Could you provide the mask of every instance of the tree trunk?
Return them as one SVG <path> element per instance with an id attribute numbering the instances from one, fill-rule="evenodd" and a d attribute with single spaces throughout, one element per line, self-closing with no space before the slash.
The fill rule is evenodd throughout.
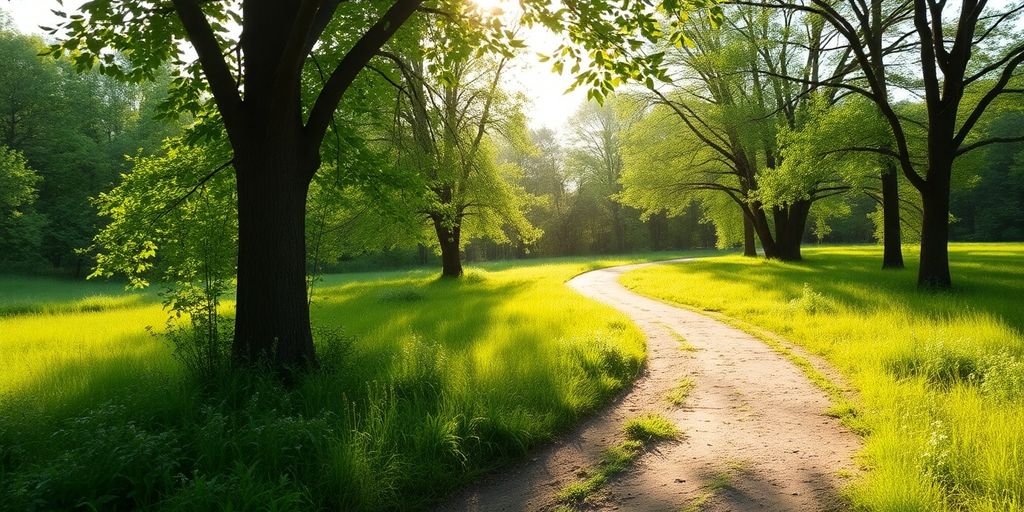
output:
<path id="1" fill-rule="evenodd" d="M 622 216 L 622 207 L 616 202 L 612 201 L 611 204 L 612 211 L 615 248 L 616 252 L 624 252 L 626 244 L 625 237 L 625 228 Z"/>
<path id="2" fill-rule="evenodd" d="M 743 256 L 756 257 L 757 255 L 755 241 L 754 239 L 755 235 L 753 222 L 751 220 L 746 214 L 743 215 L 744 231 L 744 249 Z"/>
<path id="3" fill-rule="evenodd" d="M 447 226 L 441 217 L 437 216 L 432 218 L 438 238 L 441 251 L 442 265 L 442 277 L 447 277 L 456 278 L 463 275 L 463 270 L 460 251 L 460 237 L 461 227 L 457 224 L 452 227 Z"/>
<path id="4" fill-rule="evenodd" d="M 947 182 L 944 188 L 930 181 L 922 194 L 923 206 L 922 232 L 918 281 L 918 288 L 948 288 L 952 285 L 948 257 L 949 207 L 949 187 Z"/>
<path id="5" fill-rule="evenodd" d="M 754 230 L 761 243 L 764 254 L 767 259 L 780 259 L 780 255 L 776 240 L 772 233 L 764 210 L 758 202 L 750 206 L 752 218 L 751 219 Z"/>
<path id="6" fill-rule="evenodd" d="M 785 261 L 797 261 L 802 260 L 801 251 L 802 240 L 811 204 L 809 201 L 796 201 L 784 209 L 780 207 L 772 211 L 775 222 L 776 243 L 778 250 L 778 259 Z"/>
<path id="7" fill-rule="evenodd" d="M 664 214 L 659 213 L 651 216 L 647 223 L 650 239 L 650 246 L 651 250 L 656 251 L 662 250 L 663 247 L 662 240 L 666 222 Z"/>
<path id="8" fill-rule="evenodd" d="M 316 359 L 309 321 L 309 307 L 306 297 L 305 211 L 309 180 L 303 177 L 311 175 L 315 162 L 299 163 L 299 153 L 286 146 L 259 151 L 242 161 L 240 157 L 246 153 L 236 151 L 238 203 L 238 261 L 237 294 L 233 357 L 237 364 L 251 365 L 266 362 L 287 373 L 315 365 Z"/>
<path id="9" fill-rule="evenodd" d="M 883 227 L 883 269 L 903 269 L 904 265 L 901 243 L 901 228 L 897 170 L 894 163 L 886 160 L 881 175 L 882 193 Z"/>
<path id="10" fill-rule="evenodd" d="M 897 167 L 896 162 L 885 157 L 882 162 L 881 180 L 883 220 L 883 269 L 900 269 L 904 267 L 901 243 L 901 230 Z M 871 28 L 866 37 L 870 52 L 872 71 L 878 79 L 879 89 L 877 93 L 886 103 L 889 99 L 883 55 L 883 39 L 885 34 L 883 14 L 883 0 L 871 0 Z M 887 146 L 881 149 L 888 150 L 892 149 Z"/>

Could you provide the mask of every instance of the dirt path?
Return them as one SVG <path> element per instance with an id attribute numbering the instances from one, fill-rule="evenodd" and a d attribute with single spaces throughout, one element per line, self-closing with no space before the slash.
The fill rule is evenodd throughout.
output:
<path id="1" fill-rule="evenodd" d="M 540 450 L 530 460 L 489 477 L 455 496 L 438 510 L 491 512 L 548 510 L 555 507 L 555 494 L 565 485 L 577 480 L 579 470 L 596 465 L 602 450 L 623 439 L 619 429 L 626 419 L 645 412 L 658 412 L 675 422 L 685 435 L 679 442 L 663 443 L 641 457 L 634 467 L 612 480 L 595 500 L 583 508 L 591 510 L 658 511 L 844 510 L 844 505 L 836 491 L 843 484 L 838 472 L 852 468 L 852 456 L 859 447 L 859 438 L 842 427 L 838 420 L 822 415 L 831 402 L 792 364 L 752 336 L 709 317 L 637 295 L 617 283 L 620 274 L 649 264 L 640 264 L 599 270 L 579 275 L 567 284 L 586 296 L 615 307 L 630 316 L 648 337 L 648 363 L 644 374 L 627 394 L 558 442 Z M 683 407 L 672 406 L 664 397 L 684 377 L 696 384 Z M 680 335 L 697 350 L 681 350 Z"/>

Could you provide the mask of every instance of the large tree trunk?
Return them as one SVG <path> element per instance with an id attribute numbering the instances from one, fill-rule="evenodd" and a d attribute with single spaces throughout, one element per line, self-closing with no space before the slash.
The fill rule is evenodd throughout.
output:
<path id="1" fill-rule="evenodd" d="M 756 202 L 749 207 L 753 227 L 756 234 L 761 243 L 764 254 L 767 259 L 780 259 L 780 255 L 775 236 L 773 236 L 768 220 L 763 208 L 760 204 Z"/>
<path id="2" fill-rule="evenodd" d="M 778 259 L 785 261 L 798 261 L 802 259 L 801 252 L 802 239 L 811 204 L 809 201 L 797 201 L 785 208 L 777 208 L 772 211 L 775 222 L 776 243 L 778 250 Z"/>
<path id="3" fill-rule="evenodd" d="M 743 219 L 744 229 L 743 227 L 744 241 L 744 249 L 743 256 L 754 257 L 757 256 L 755 240 L 754 239 L 755 235 L 753 222 L 751 220 L 745 213 Z"/>
<path id="4" fill-rule="evenodd" d="M 437 235 L 441 251 L 442 265 L 442 277 L 459 277 L 463 275 L 463 270 L 460 251 L 460 243 L 461 227 L 457 224 L 449 227 L 439 215 L 432 218 Z"/>
<path id="5" fill-rule="evenodd" d="M 287 372 L 299 370 L 316 364 L 315 351 L 311 334 L 308 303 L 306 295 L 305 212 L 309 180 L 303 176 L 311 176 L 315 162 L 299 163 L 298 152 L 286 147 L 262 149 L 246 159 L 243 152 L 236 152 L 239 226 L 237 296 L 233 356 L 237 363 L 249 365 L 265 362 Z"/>
<path id="6" fill-rule="evenodd" d="M 886 160 L 881 175 L 883 222 L 883 269 L 900 269 L 904 268 L 902 252 L 900 210 L 898 188 L 898 179 L 897 170 L 894 163 Z"/>
<path id="7" fill-rule="evenodd" d="M 949 206 L 949 187 L 948 182 L 940 183 L 940 179 L 930 180 L 922 194 L 923 208 L 922 231 L 920 254 L 920 264 L 918 278 L 918 286 L 922 288 L 948 288 L 952 285 L 948 258 Z"/>

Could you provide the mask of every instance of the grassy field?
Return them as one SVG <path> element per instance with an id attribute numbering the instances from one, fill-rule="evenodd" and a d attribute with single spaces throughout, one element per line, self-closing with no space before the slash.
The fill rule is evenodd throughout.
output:
<path id="1" fill-rule="evenodd" d="M 162 326 L 166 317 L 155 294 L 126 294 L 113 285 L 18 278 L 0 278 L 0 481 L 0 509 L 17 510 L 87 508 L 111 510 L 145 507 L 163 510 L 327 509 L 340 510 L 421 509 L 483 472 L 516 457 L 593 410 L 636 376 L 644 356 L 643 336 L 623 315 L 571 292 L 562 282 L 591 268 L 671 255 L 661 254 L 618 259 L 558 260 L 476 267 L 460 282 L 436 280 L 432 271 L 327 276 L 319 285 L 313 307 L 314 325 L 320 329 L 342 329 L 345 336 L 324 335 L 317 338 L 324 368 L 304 378 L 295 389 L 283 389 L 274 379 L 241 372 L 226 372 L 205 385 L 190 379 L 172 357 L 166 342 L 145 332 L 145 325 Z"/>
<path id="2" fill-rule="evenodd" d="M 869 470 L 848 489 L 854 504 L 861 510 L 898 511 L 1024 511 L 1024 249 L 1024 244 L 955 244 L 950 247 L 955 289 L 947 293 L 923 293 L 915 290 L 916 250 L 907 248 L 908 268 L 902 271 L 880 271 L 881 250 L 874 247 L 808 248 L 803 262 L 787 264 L 732 256 L 643 269 L 626 274 L 622 282 L 637 292 L 694 309 L 717 312 L 774 332 L 826 358 L 848 378 L 859 392 L 854 409 L 846 412 L 847 422 L 867 434 L 862 463 Z"/>

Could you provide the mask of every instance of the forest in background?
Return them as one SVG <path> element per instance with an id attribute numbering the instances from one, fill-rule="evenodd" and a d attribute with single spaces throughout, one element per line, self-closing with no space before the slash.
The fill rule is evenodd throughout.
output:
<path id="1" fill-rule="evenodd" d="M 500 99 L 502 113 L 474 120 L 486 130 L 491 147 L 486 157 L 498 171 L 491 182 L 510 186 L 503 197 L 483 181 L 475 184 L 493 205 L 471 205 L 483 219 L 459 242 L 465 258 L 469 261 L 709 247 L 737 247 L 743 243 L 742 216 L 722 194 L 673 187 L 669 180 L 694 181 L 690 176 L 715 174 L 713 154 L 695 162 L 703 134 L 672 111 L 673 95 L 693 94 L 684 107 L 722 123 L 721 127 L 745 125 L 747 137 L 789 142 L 791 148 L 833 142 L 855 122 L 871 122 L 867 106 L 853 98 L 826 114 L 812 104 L 788 114 L 810 129 L 780 132 L 776 119 L 750 124 L 750 98 L 732 99 L 730 121 L 720 100 L 705 98 L 699 90 L 723 90 L 724 79 L 700 73 L 700 58 L 711 59 L 720 67 L 752 41 L 740 32 L 712 37 L 704 26 L 705 40 L 675 52 L 682 85 L 665 94 L 626 90 L 599 104 L 584 104 L 562 132 L 526 127 L 529 104 L 502 89 L 495 63 L 482 70 L 467 70 L 466 85 Z M 169 175 L 168 155 L 195 139 L 195 118 L 167 110 L 168 88 L 172 86 L 171 69 L 147 82 L 132 85 L 94 71 L 78 73 L 70 59 L 46 56 L 47 42 L 35 35 L 20 34 L 5 20 L 0 37 L 0 57 L 11 64 L 0 71 L 0 158 L 4 215 L 0 216 L 0 268 L 18 272 L 67 274 L 81 277 L 90 274 L 103 244 L 97 236 L 117 215 L 101 197 L 132 181 L 129 175 L 155 161 L 165 166 L 148 180 Z M 439 246 L 428 225 L 419 222 L 399 187 L 409 184 L 401 175 L 401 159 L 387 161 L 379 148 L 367 151 L 362 140 L 327 137 L 336 150 L 356 153 L 356 165 L 373 168 L 394 180 L 370 183 L 373 194 L 352 184 L 326 181 L 309 214 L 312 234 L 322 248 L 310 265 L 322 270 L 404 266 L 435 261 Z M 1017 144 L 994 144 L 958 163 L 951 195 L 951 239 L 963 241 L 1003 241 L 1024 239 L 1024 154 Z M 877 184 L 844 182 L 841 193 L 815 204 L 800 237 L 806 242 L 867 243 L 879 240 L 881 227 Z M 365 76 L 367 90 L 385 91 L 377 98 L 362 96 L 364 112 L 391 107 L 389 119 L 400 120 L 393 91 L 383 76 Z M 1024 133 L 1024 113 L 1011 107 L 992 116 L 985 129 L 995 137 Z M 904 241 L 916 241 L 920 207 L 912 198 L 904 200 Z M 861 161 L 836 163 L 849 175 L 867 175 L 877 164 Z M 189 172 L 199 181 L 216 163 L 200 157 Z M 364 127 L 397 144 L 394 124 Z M 181 179 L 160 194 L 184 195 L 194 183 Z M 510 219 L 498 210 L 514 202 L 522 217 Z M 368 220 L 365 212 L 369 204 L 386 214 Z M 794 183 L 777 180 L 782 196 Z M 473 83 L 490 76 L 495 87 Z M 788 174 L 809 180 L 805 169 Z M 747 88 L 751 85 L 732 78 L 734 87 Z M 910 100 L 901 103 L 908 111 L 918 107 Z M 466 104 L 463 109 L 482 109 L 480 104 Z"/>

